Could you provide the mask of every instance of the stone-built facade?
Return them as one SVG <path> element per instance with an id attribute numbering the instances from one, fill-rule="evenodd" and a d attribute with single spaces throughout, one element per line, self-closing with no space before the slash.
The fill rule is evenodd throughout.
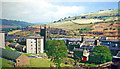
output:
<path id="1" fill-rule="evenodd" d="M 29 57 L 25 56 L 27 55 L 21 54 L 16 60 L 16 66 L 29 65 L 30 64 L 30 60 Z"/>
<path id="2" fill-rule="evenodd" d="M 29 53 L 37 53 L 35 54 L 43 53 L 44 49 L 44 37 L 37 36 L 39 37 L 35 36 L 29 36 L 31 37 L 27 37 L 26 40 L 26 52 Z"/>

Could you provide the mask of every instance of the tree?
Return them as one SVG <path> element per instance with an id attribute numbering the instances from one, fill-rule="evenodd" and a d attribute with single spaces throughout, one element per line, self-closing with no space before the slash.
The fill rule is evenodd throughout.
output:
<path id="1" fill-rule="evenodd" d="M 104 46 L 96 46 L 91 53 L 93 55 L 89 57 L 89 61 L 90 63 L 94 63 L 99 64 L 111 61 L 112 59 L 111 53 L 108 47 Z"/>
<path id="2" fill-rule="evenodd" d="M 62 59 L 67 57 L 67 47 L 64 42 L 65 41 L 59 40 L 47 40 L 47 54 L 50 59 L 51 57 L 51 61 L 52 60 L 57 63 L 58 63 L 57 66 L 60 67 L 61 61 Z"/>
<path id="3" fill-rule="evenodd" d="M 12 43 L 13 41 L 13 39 L 8 39 L 8 42 Z"/>
<path id="4" fill-rule="evenodd" d="M 79 60 L 79 61 L 82 60 L 83 54 L 83 52 L 81 51 L 74 51 L 73 56 L 74 54 L 74 59 Z"/>

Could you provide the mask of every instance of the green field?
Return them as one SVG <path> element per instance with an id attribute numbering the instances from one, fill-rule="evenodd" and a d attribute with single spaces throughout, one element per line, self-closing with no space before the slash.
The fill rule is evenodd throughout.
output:
<path id="1" fill-rule="evenodd" d="M 12 49 L 6 46 L 5 45 L 5 49 L 13 51 Z"/>
<path id="2" fill-rule="evenodd" d="M 18 31 L 20 32 L 16 32 L 14 35 L 26 36 L 31 34 L 34 35 L 39 35 L 37 34 L 33 31 Z"/>
<path id="3" fill-rule="evenodd" d="M 64 22 L 52 23 L 47 24 L 47 27 L 51 26 L 49 27 L 53 28 L 57 28 L 62 29 L 68 31 L 74 30 L 78 29 L 89 28 L 94 25 L 92 24 L 88 24 L 90 25 L 84 24 L 86 25 L 80 25 L 76 24 L 71 21 L 66 21 L 68 22 Z M 32 27 L 39 27 L 41 25 L 35 25 Z"/>
<path id="4" fill-rule="evenodd" d="M 30 58 L 30 65 L 22 66 L 25 67 L 51 67 L 49 66 L 55 64 L 49 60 L 51 59 L 47 59 L 35 58 Z"/>
<path id="5" fill-rule="evenodd" d="M 86 24 L 98 22 L 103 22 L 103 20 L 97 19 L 79 19 L 72 21 L 79 24 Z"/>
<path id="6" fill-rule="evenodd" d="M 92 26 L 94 26 L 93 23 L 99 22 L 112 21 L 117 20 L 118 17 L 109 16 L 112 14 L 112 15 L 116 15 L 118 12 L 118 10 L 116 9 L 114 10 L 103 10 L 95 12 L 85 13 L 87 14 L 81 14 L 81 15 L 68 18 L 61 20 L 55 21 L 57 22 L 47 24 L 47 28 L 49 26 L 52 28 L 56 28 L 65 30 L 69 31 L 72 30 L 80 29 L 89 28 Z M 35 25 L 32 27 L 41 27 L 39 25 Z M 81 18 L 83 16 L 86 18 Z M 99 16 L 102 18 L 98 18 Z M 95 18 L 96 16 L 97 18 Z"/>
<path id="7" fill-rule="evenodd" d="M 94 64 L 84 63 L 77 63 L 79 64 L 91 66 L 96 66 L 98 64 Z"/>
<path id="8" fill-rule="evenodd" d="M 14 67 L 14 63 L 4 59 L 0 58 L 0 66 L 5 67 Z M 1 64 L 1 62 L 2 62 L 2 63 Z"/>
<path id="9" fill-rule="evenodd" d="M 10 35 L 21 31 L 23 30 L 14 30 L 10 32 L 7 33 Z"/>

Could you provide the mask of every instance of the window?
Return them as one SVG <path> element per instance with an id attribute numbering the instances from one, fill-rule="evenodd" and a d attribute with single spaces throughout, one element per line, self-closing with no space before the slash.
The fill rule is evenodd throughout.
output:
<path id="1" fill-rule="evenodd" d="M 32 44 L 32 41 L 31 42 Z"/>
<path id="2" fill-rule="evenodd" d="M 33 49 L 32 47 L 31 49 Z"/>
<path id="3" fill-rule="evenodd" d="M 32 46 L 32 45 L 31 44 L 31 46 Z"/>
<path id="4" fill-rule="evenodd" d="M 19 60 L 16 61 L 19 62 L 20 62 L 20 58 Z"/>

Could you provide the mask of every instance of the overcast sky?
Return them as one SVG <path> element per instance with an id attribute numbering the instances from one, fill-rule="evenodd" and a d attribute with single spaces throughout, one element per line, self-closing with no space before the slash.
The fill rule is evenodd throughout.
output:
<path id="1" fill-rule="evenodd" d="M 7 0 L 6 1 L 4 0 L 2 3 L 2 18 L 8 19 L 19 20 L 20 20 L 33 23 L 42 22 L 52 22 L 61 18 L 67 17 L 69 16 L 73 17 L 71 16 L 77 16 L 83 13 L 93 12 L 101 10 L 113 9 L 117 9 L 118 7 L 118 0 L 112 1 L 114 0 L 109 0 L 109 1 L 108 3 L 107 0 L 104 0 L 101 2 L 98 2 L 94 0 L 92 0 L 92 2 L 87 1 L 85 0 L 85 2 L 79 1 L 73 1 L 75 0 L 70 1 L 66 0 L 66 1 L 57 0 L 59 1 L 51 0 L 52 1 L 46 0 L 32 0 L 26 1 L 21 0 L 21 2 L 16 2 L 15 0 L 11 2 Z M 105 1 L 107 2 L 102 2 Z"/>

